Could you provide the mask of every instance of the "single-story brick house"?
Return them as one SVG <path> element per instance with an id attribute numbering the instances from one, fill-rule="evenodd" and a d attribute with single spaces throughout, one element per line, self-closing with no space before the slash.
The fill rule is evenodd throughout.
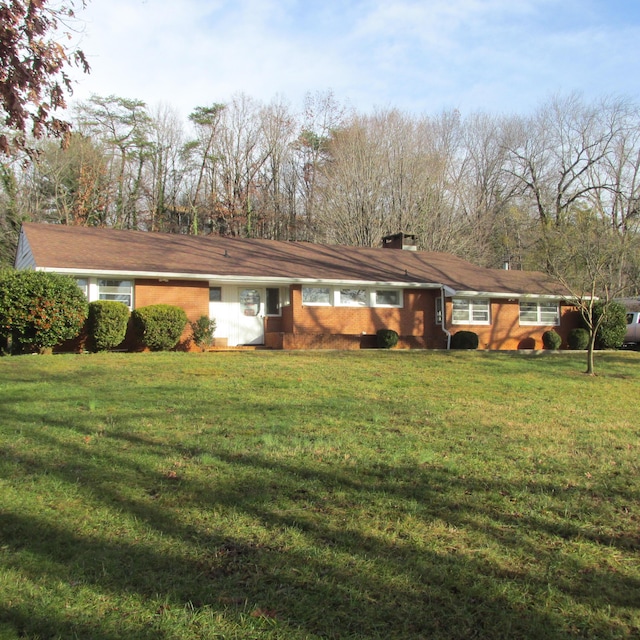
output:
<path id="1" fill-rule="evenodd" d="M 482 268 L 450 254 L 416 251 L 412 235 L 399 234 L 385 238 L 381 249 L 250 239 L 176 235 L 136 231 L 26 223 L 21 230 L 15 266 L 73 275 L 90 301 L 101 299 L 121 300 L 132 309 L 161 302 L 183 307 L 191 321 L 207 314 L 218 322 L 215 335 L 218 346 L 263 345 L 278 349 L 332 348 L 346 349 L 375 346 L 375 334 L 380 328 L 397 331 L 401 348 L 448 348 L 451 335 L 462 329 L 477 332 L 481 349 L 542 349 L 542 334 L 550 328 L 557 331 L 566 343 L 567 332 L 576 325 L 576 315 L 564 289 L 544 273 Z"/>

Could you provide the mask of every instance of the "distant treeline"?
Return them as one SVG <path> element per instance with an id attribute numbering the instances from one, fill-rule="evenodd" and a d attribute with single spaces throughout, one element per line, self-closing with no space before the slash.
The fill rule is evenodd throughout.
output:
<path id="1" fill-rule="evenodd" d="M 37 143 L 39 154 L 0 160 L 0 262 L 12 264 L 20 221 L 41 221 L 205 235 L 213 234 L 379 247 L 382 236 L 400 231 L 416 234 L 419 249 L 452 252 L 485 266 L 498 267 L 507 259 L 514 268 L 548 268 L 550 230 L 569 228 L 588 219 L 620 256 L 613 277 L 635 294 L 639 285 L 640 108 L 627 99 L 605 98 L 591 103 L 574 94 L 550 99 L 529 115 L 462 114 L 455 110 L 417 117 L 395 109 L 382 109 L 366 115 L 345 108 L 331 93 L 309 95 L 299 111 L 282 100 L 264 104 L 242 94 L 228 101 L 195 108 L 185 123 L 170 106 L 151 110 L 141 100 L 97 96 L 75 107 L 72 134 L 64 150 L 56 140 Z"/>

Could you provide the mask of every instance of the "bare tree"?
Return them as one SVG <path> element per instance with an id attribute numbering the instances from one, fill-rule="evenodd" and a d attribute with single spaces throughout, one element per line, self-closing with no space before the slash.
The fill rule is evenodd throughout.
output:
<path id="1" fill-rule="evenodd" d="M 610 303 L 625 292 L 625 285 L 619 285 L 616 277 L 622 255 L 620 237 L 600 218 L 590 210 L 573 209 L 568 215 L 564 225 L 556 225 L 547 231 L 546 242 L 549 270 L 570 292 L 570 298 L 579 310 L 589 333 L 586 374 L 595 375 L 594 354 L 597 334 L 601 324 L 606 318 L 607 309 Z M 594 314 L 594 304 L 599 301 L 603 306 L 603 314 Z"/>
<path id="2" fill-rule="evenodd" d="M 528 193 L 543 231 L 547 230 L 551 225 L 561 226 L 571 209 L 585 201 L 591 192 L 600 186 L 592 180 L 602 174 L 594 170 L 607 156 L 617 135 L 619 123 L 611 114 L 617 110 L 616 105 L 606 101 L 599 104 L 587 104 L 578 96 L 574 94 L 564 98 L 556 97 L 542 107 L 531 117 L 521 119 L 518 132 L 509 141 L 509 171 Z"/>
<path id="3" fill-rule="evenodd" d="M 316 189 L 321 170 L 329 160 L 329 144 L 332 134 L 347 125 L 347 108 L 339 103 L 331 91 L 308 93 L 305 97 L 298 138 L 294 148 L 298 159 L 296 164 L 298 173 L 296 181 L 301 207 L 296 206 L 297 221 L 296 228 L 297 239 L 312 240 L 316 238 L 315 224 Z M 303 224 L 299 224 L 302 217 Z"/>
<path id="4" fill-rule="evenodd" d="M 591 168 L 590 182 L 595 186 L 589 193 L 588 200 L 589 205 L 617 237 L 620 253 L 620 259 L 615 277 L 617 286 L 621 288 L 627 286 L 629 293 L 637 293 L 640 285 L 638 278 L 638 268 L 640 264 L 640 110 L 637 106 L 622 100 L 614 103 L 615 108 L 609 109 L 610 118 L 614 119 L 616 134 L 607 153 L 597 166 Z"/>
<path id="5" fill-rule="evenodd" d="M 318 201 L 316 207 L 316 214 L 326 240 L 333 243 L 361 246 L 374 246 L 380 243 L 386 231 L 386 223 L 383 208 L 383 179 L 380 159 L 383 140 L 371 135 L 368 118 L 355 116 L 346 127 L 332 133 L 328 149 L 330 160 L 322 168 L 322 185 L 318 189 Z"/>
<path id="6" fill-rule="evenodd" d="M 150 138 L 150 145 L 144 191 L 148 203 L 149 219 L 148 228 L 153 231 L 179 231 L 174 219 L 180 207 L 179 202 L 185 171 L 181 156 L 184 143 L 184 128 L 177 111 L 169 106 L 164 104 L 158 106 L 151 115 L 152 123 Z"/>
<path id="7" fill-rule="evenodd" d="M 255 209 L 257 186 L 257 178 L 268 156 L 268 152 L 264 144 L 261 117 L 261 104 L 241 93 L 232 99 L 225 110 L 221 130 L 214 147 L 216 157 L 217 203 L 217 231 L 223 235 L 244 236 L 251 237 L 257 235 L 259 224 L 259 212 Z"/>
<path id="8" fill-rule="evenodd" d="M 256 176 L 257 189 L 255 206 L 258 212 L 258 225 L 254 232 L 261 237 L 275 239 L 296 239 L 296 186 L 295 161 L 293 153 L 296 128 L 295 119 L 288 105 L 281 100 L 271 103 L 260 111 L 261 137 L 265 159 Z"/>

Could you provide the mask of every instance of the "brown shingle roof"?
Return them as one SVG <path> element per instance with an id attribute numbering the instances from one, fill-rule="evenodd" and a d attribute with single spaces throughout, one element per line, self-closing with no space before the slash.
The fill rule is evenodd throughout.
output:
<path id="1" fill-rule="evenodd" d="M 489 269 L 476 266 L 460 258 L 444 253 L 404 251 L 395 249 L 369 248 L 321 245 L 301 242 L 286 242 L 266 240 L 176 235 L 136 231 L 27 223 L 22 226 L 38 268 L 87 270 L 91 272 L 117 271 L 133 275 L 142 272 L 229 277 L 255 277 L 287 280 L 300 279 L 370 282 L 404 282 L 412 284 L 443 284 L 457 291 L 472 291 L 498 293 L 562 295 L 567 292 L 556 282 L 543 273 Z"/>

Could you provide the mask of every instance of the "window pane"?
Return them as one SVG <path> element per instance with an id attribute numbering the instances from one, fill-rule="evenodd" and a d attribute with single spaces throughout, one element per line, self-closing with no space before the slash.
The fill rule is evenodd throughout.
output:
<path id="1" fill-rule="evenodd" d="M 78 278 L 77 277 L 76 282 L 78 286 L 86 297 L 88 297 L 88 279 L 86 278 Z"/>
<path id="2" fill-rule="evenodd" d="M 131 289 L 131 281 L 125 280 L 98 279 L 98 283 L 100 287 L 108 287 L 125 291 Z"/>
<path id="3" fill-rule="evenodd" d="M 245 316 L 254 317 L 258 316 L 260 312 L 261 300 L 260 292 L 256 289 L 244 289 L 240 291 L 239 299 L 240 301 L 241 314 Z"/>
<path id="4" fill-rule="evenodd" d="M 520 322 L 524 324 L 555 325 L 559 325 L 559 310 L 558 303 L 548 303 L 530 302 L 520 301 Z"/>
<path id="5" fill-rule="evenodd" d="M 363 289 L 340 289 L 340 305 L 361 306 L 367 306 L 367 292 Z"/>
<path id="6" fill-rule="evenodd" d="M 302 287 L 302 300 L 303 304 L 323 304 L 327 305 L 330 304 L 330 289 L 327 287 Z"/>
<path id="7" fill-rule="evenodd" d="M 489 320 L 489 312 L 482 310 L 478 310 L 474 307 L 472 316 L 474 322 L 487 323 Z"/>
<path id="8" fill-rule="evenodd" d="M 559 317 L 558 308 L 557 304 L 540 304 L 540 319 L 541 323 L 549 325 L 554 325 L 559 324 Z"/>
<path id="9" fill-rule="evenodd" d="M 379 305 L 400 306 L 400 292 L 397 290 L 376 290 L 376 304 Z"/>
<path id="10" fill-rule="evenodd" d="M 443 319 L 442 314 L 442 298 L 438 297 L 435 302 L 436 320 L 436 324 L 441 324 Z"/>
<path id="11" fill-rule="evenodd" d="M 538 318 L 537 313 L 537 303 L 532 302 L 520 301 L 520 321 L 523 322 L 533 323 L 537 322 Z"/>
<path id="12" fill-rule="evenodd" d="M 267 315 L 280 315 L 280 292 L 278 288 L 266 288 L 266 311 Z"/>
<path id="13" fill-rule="evenodd" d="M 210 287 L 209 290 L 209 301 L 212 302 L 218 302 L 222 301 L 221 287 Z"/>
<path id="14" fill-rule="evenodd" d="M 489 322 L 489 300 L 474 300 L 472 303 L 472 317 L 474 322 L 487 323 Z"/>
<path id="15" fill-rule="evenodd" d="M 457 322 L 461 323 L 464 322 L 469 322 L 470 316 L 470 304 L 468 300 L 460 299 L 453 299 L 453 306 L 452 319 L 454 323 Z"/>
<path id="16" fill-rule="evenodd" d="M 131 308 L 132 304 L 132 285 L 131 281 L 125 280 L 98 279 L 99 299 L 102 300 L 109 300 L 122 302 Z"/>

